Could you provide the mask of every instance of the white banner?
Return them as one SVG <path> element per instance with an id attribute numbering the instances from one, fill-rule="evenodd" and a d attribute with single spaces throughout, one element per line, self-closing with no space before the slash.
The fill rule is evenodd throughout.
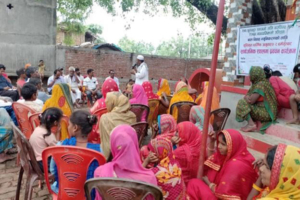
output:
<path id="1" fill-rule="evenodd" d="M 274 71 L 278 70 L 285 76 L 293 77 L 293 69 L 295 65 L 298 61 L 298 56 L 300 33 L 300 23 L 296 23 L 293 27 L 293 21 L 289 21 L 287 22 L 280 22 L 276 23 L 259 25 L 247 26 L 243 26 L 238 28 L 237 44 L 237 60 L 236 67 L 237 75 L 245 76 L 249 74 L 250 68 L 253 66 L 262 66 L 267 65 Z"/>

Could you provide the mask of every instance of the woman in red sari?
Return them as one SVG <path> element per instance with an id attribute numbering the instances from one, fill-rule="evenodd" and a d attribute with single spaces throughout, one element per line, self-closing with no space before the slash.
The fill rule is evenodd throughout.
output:
<path id="1" fill-rule="evenodd" d="M 255 159 L 249 152 L 247 149 L 247 145 L 241 134 L 236 130 L 230 129 L 232 130 L 224 130 L 218 134 L 217 149 L 216 153 L 212 154 L 205 162 L 205 175 L 202 180 L 196 179 L 191 180 L 188 186 L 187 192 L 192 200 L 208 200 L 206 199 L 215 200 L 219 199 L 228 200 L 246 200 L 248 195 L 251 190 L 253 184 L 256 180 L 258 176 L 252 165 Z M 213 148 L 208 147 L 208 150 L 213 150 Z M 215 143 L 213 139 L 211 139 L 211 143 Z"/>
<path id="2" fill-rule="evenodd" d="M 189 180 L 197 177 L 199 162 L 200 150 L 202 133 L 201 132 L 193 123 L 189 122 L 182 122 L 177 125 L 178 129 L 178 133 L 172 139 L 173 143 L 177 143 L 178 147 L 178 148 L 174 150 L 174 154 L 182 169 L 182 172 L 184 180 L 186 184 L 186 186 L 189 181 Z"/>
<path id="3" fill-rule="evenodd" d="M 159 96 L 158 95 L 153 93 L 153 87 L 151 83 L 152 82 L 147 81 L 145 83 L 144 81 L 142 85 L 143 87 L 145 92 L 149 100 L 150 99 L 159 99 Z"/>
<path id="4" fill-rule="evenodd" d="M 100 100 L 99 98 L 94 105 L 90 110 L 90 111 L 92 114 L 99 109 L 106 108 L 105 99 L 108 92 L 112 92 L 113 91 L 118 92 L 119 90 L 117 83 L 112 79 L 108 79 L 103 83 L 102 88 L 102 92 L 103 96 Z M 98 130 L 99 128 L 98 129 L 100 121 L 98 118 L 98 122 L 97 124 L 93 126 L 92 132 L 89 134 L 88 141 L 91 143 L 100 143 L 100 134 Z"/>
<path id="5" fill-rule="evenodd" d="M 152 170 L 156 176 L 158 185 L 161 189 L 163 193 L 165 200 L 186 200 L 186 189 L 182 175 L 182 171 L 180 166 L 176 158 L 173 154 L 172 145 L 171 141 L 165 138 L 159 137 L 161 138 L 156 138 L 151 141 L 148 146 L 151 152 L 145 161 L 144 160 L 143 166 L 146 167 L 150 162 L 154 162 L 154 164 L 157 164 Z"/>

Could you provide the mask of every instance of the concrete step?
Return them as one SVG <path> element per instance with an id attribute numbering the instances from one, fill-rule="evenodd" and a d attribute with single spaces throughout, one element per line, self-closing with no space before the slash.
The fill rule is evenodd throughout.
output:
<path id="1" fill-rule="evenodd" d="M 290 109 L 282 108 L 278 113 L 278 118 L 281 118 L 286 120 L 287 121 L 292 120 L 293 118 L 292 110 Z M 300 118 L 300 113 L 299 116 Z"/>
<path id="2" fill-rule="evenodd" d="M 250 148 L 248 148 L 248 151 L 253 155 L 255 159 L 264 158 L 264 154 L 260 152 L 254 150 Z"/>
<path id="3" fill-rule="evenodd" d="M 264 134 L 264 135 L 258 132 L 244 132 L 240 131 L 247 143 L 249 149 L 251 149 L 259 153 L 265 154 L 268 150 L 271 147 L 280 143 L 283 143 L 288 145 L 292 145 L 298 147 L 300 147 L 300 144 L 298 143 L 293 142 L 286 139 L 280 138 L 272 135 Z"/>

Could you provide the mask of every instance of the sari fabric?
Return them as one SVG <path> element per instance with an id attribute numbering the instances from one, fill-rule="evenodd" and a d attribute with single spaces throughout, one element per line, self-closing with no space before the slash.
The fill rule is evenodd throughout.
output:
<path id="1" fill-rule="evenodd" d="M 139 158 L 139 153 L 138 140 L 137 135 L 135 131 L 131 126 L 127 125 L 120 125 L 113 130 L 111 134 L 111 138 L 109 146 L 111 146 L 111 152 L 113 157 L 112 161 L 101 166 L 96 169 L 94 173 L 94 177 L 108 177 L 123 178 L 140 181 L 152 184 L 157 186 L 157 182 L 154 173 L 150 170 L 146 169 L 143 167 Z M 96 199 L 102 199 L 98 193 Z"/>
<path id="2" fill-rule="evenodd" d="M 181 81 L 176 84 L 176 86 L 175 93 L 170 102 L 170 108 L 169 106 L 168 114 L 170 114 L 171 109 L 172 105 L 178 102 L 185 101 L 194 102 L 193 98 L 188 94 L 188 89 L 187 84 Z M 174 117 L 177 122 L 178 111 L 179 110 L 175 107 L 173 110 L 172 116 Z"/>
<path id="3" fill-rule="evenodd" d="M 99 109 L 106 108 L 105 99 L 108 92 L 114 92 L 112 91 L 118 92 L 119 90 L 117 83 L 112 79 L 110 78 L 106 80 L 105 80 L 102 86 L 102 93 L 103 97 L 97 100 L 93 107 L 90 110 L 91 113 L 93 113 L 97 110 Z"/>
<path id="4" fill-rule="evenodd" d="M 4 108 L 0 108 L 0 154 L 4 153 L 5 151 L 13 147 L 13 141 L 12 143 L 13 136 L 13 132 L 11 124 L 10 125 L 11 120 L 10 116 Z"/>
<path id="5" fill-rule="evenodd" d="M 162 93 L 164 93 L 168 96 L 172 95 L 171 94 L 171 90 L 167 79 L 161 79 L 163 78 L 159 79 L 158 84 L 158 89 L 157 87 L 158 91 L 157 94 L 158 96 L 162 96 Z"/>
<path id="6" fill-rule="evenodd" d="M 215 86 L 213 90 L 213 95 L 211 107 L 211 111 L 215 110 L 219 108 L 220 108 L 220 103 L 219 105 L 220 100 L 219 99 L 219 95 Z M 205 109 L 206 108 L 206 104 L 208 96 L 208 92 L 209 82 L 204 82 L 203 85 L 204 85 L 203 87 L 202 100 L 200 106 L 201 106 Z"/>
<path id="7" fill-rule="evenodd" d="M 205 111 L 203 107 L 201 106 L 194 106 L 191 108 L 190 115 L 190 121 L 196 125 L 200 131 L 203 131 L 204 121 Z M 208 132 L 212 132 L 213 130 L 213 128 L 211 124 L 209 124 L 209 127 Z"/>
<path id="8" fill-rule="evenodd" d="M 51 98 L 46 101 L 43 108 L 43 110 L 44 112 L 47 108 L 54 107 L 58 108 L 62 110 L 64 115 L 70 117 L 73 111 L 73 105 L 70 90 L 70 88 L 68 84 L 61 83 L 53 86 L 52 94 Z"/>
<path id="9" fill-rule="evenodd" d="M 156 138 L 151 141 L 148 146 L 151 152 L 155 153 L 158 158 L 159 158 L 159 162 L 157 166 L 152 169 L 157 179 L 158 185 L 161 189 L 166 200 L 181 200 L 186 199 L 186 190 L 184 182 L 182 175 L 182 171 L 178 162 L 173 154 L 172 149 L 172 144 L 169 139 L 163 138 Z"/>
<path id="10" fill-rule="evenodd" d="M 251 117 L 254 121 L 258 121 L 262 122 L 262 126 L 260 131 L 265 131 L 271 124 L 275 123 L 277 115 L 277 101 L 274 89 L 270 83 L 265 77 L 264 70 L 260 67 L 252 67 L 250 71 L 250 78 L 252 85 L 247 94 L 247 95 L 251 95 L 255 93 L 259 94 L 263 99 L 263 105 L 257 104 L 248 104 L 246 100 L 244 99 L 239 100 L 236 110 L 236 121 L 241 122 L 247 120 Z"/>
<path id="11" fill-rule="evenodd" d="M 175 120 L 172 115 L 167 114 L 163 114 L 163 115 L 158 116 L 158 124 L 159 132 L 158 130 L 159 136 L 157 137 L 164 137 L 170 140 L 175 134 L 177 130 L 177 124 Z"/>
<path id="12" fill-rule="evenodd" d="M 186 184 L 186 186 L 190 179 L 198 177 L 197 176 L 198 168 L 199 164 L 200 150 L 202 133 L 201 132 L 193 123 L 189 122 L 183 122 L 178 124 L 178 135 L 181 139 L 176 150 L 174 150 L 174 154 L 180 165 L 182 169 L 183 177 Z"/>
<path id="13" fill-rule="evenodd" d="M 253 156 L 248 152 L 246 142 L 241 134 L 236 130 L 231 129 L 229 130 L 223 130 L 218 136 L 223 133 L 226 139 L 228 151 L 226 157 L 220 154 L 219 150 L 214 154 L 207 159 L 204 163 L 206 167 L 205 171 L 208 178 L 211 182 L 216 184 L 215 192 L 215 196 L 219 199 L 242 200 L 246 200 L 248 195 L 252 188 L 252 184 L 256 181 L 258 176 L 254 169 L 252 164 L 255 160 Z M 204 190 L 209 187 L 201 181 L 197 180 L 201 182 L 198 187 L 200 186 L 200 190 Z M 202 195 L 200 199 L 207 199 L 206 195 Z M 195 192 L 188 189 L 189 194 Z M 212 193 L 209 189 L 208 193 Z"/>
<path id="14" fill-rule="evenodd" d="M 159 99 L 159 96 L 158 95 L 153 93 L 153 87 L 151 83 L 152 82 L 146 81 L 142 83 L 142 85 L 146 94 L 149 100 L 150 99 Z"/>
<path id="15" fill-rule="evenodd" d="M 122 94 L 118 92 L 108 92 L 105 101 L 108 113 L 107 113 L 103 115 L 102 116 L 100 120 L 100 126 L 99 128 L 100 130 L 101 148 L 107 160 L 108 156 L 109 158 L 110 152 L 110 138 L 111 132 L 116 126 L 124 124 L 128 124 L 130 125 L 136 123 L 136 115 L 132 112 L 130 110 L 130 104 L 128 98 L 126 97 Z"/>
<path id="16" fill-rule="evenodd" d="M 131 104 L 141 104 L 147 106 L 148 106 L 148 98 L 145 92 L 143 87 L 141 85 L 135 84 L 133 86 L 133 98 L 129 100 Z"/>
<path id="17" fill-rule="evenodd" d="M 287 146 L 283 144 L 279 144 L 277 148 L 275 156 L 271 173 L 270 188 L 270 193 L 265 197 L 260 200 L 276 200 L 295 199 L 300 199 L 300 149 L 296 147 L 292 146 Z"/>

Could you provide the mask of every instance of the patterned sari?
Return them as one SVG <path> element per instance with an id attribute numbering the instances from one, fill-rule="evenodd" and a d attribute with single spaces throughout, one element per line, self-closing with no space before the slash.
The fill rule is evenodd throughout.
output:
<path id="1" fill-rule="evenodd" d="M 13 132 L 11 124 L 10 125 L 11 120 L 10 116 L 4 108 L 0 108 L 0 154 L 4 153 L 5 151 L 13 147 L 12 138 L 13 140 Z"/>
<path id="2" fill-rule="evenodd" d="M 145 92 L 149 100 L 150 99 L 159 99 L 159 96 L 158 95 L 153 93 L 153 87 L 151 83 L 152 82 L 147 81 L 145 83 L 144 81 L 142 85 L 143 87 Z"/>
<path id="3" fill-rule="evenodd" d="M 44 105 L 43 110 L 44 111 L 48 108 L 55 107 L 61 109 L 64 115 L 65 115 L 68 117 L 70 117 L 73 111 L 73 106 L 71 94 L 69 85 L 64 83 L 60 83 L 53 86 L 52 94 L 51 98 L 46 101 Z M 63 123 L 61 123 L 61 139 L 63 140 L 67 138 L 68 138 L 68 129 L 67 124 Z"/>
<path id="4" fill-rule="evenodd" d="M 255 104 L 250 104 L 244 99 L 239 100 L 236 110 L 236 121 L 241 122 L 247 120 L 251 117 L 254 121 L 258 121 L 262 122 L 262 126 L 260 130 L 262 132 L 266 130 L 271 124 L 275 123 L 277 115 L 277 101 L 274 89 L 270 83 L 265 77 L 264 70 L 260 67 L 252 67 L 250 71 L 250 77 L 252 85 L 247 94 L 247 95 L 251 95 L 255 93 L 258 93 L 262 99 L 261 104 L 253 103 Z"/>
<path id="5" fill-rule="evenodd" d="M 169 139 L 163 138 L 158 138 L 151 140 L 148 146 L 151 152 L 155 153 L 159 159 L 159 162 L 156 167 L 151 168 L 157 179 L 158 185 L 161 189 L 166 200 L 182 200 L 186 199 L 186 190 L 184 182 L 182 175 L 182 171 L 178 162 L 173 154 L 172 149 L 172 144 Z"/>
<path id="6" fill-rule="evenodd" d="M 169 84 L 167 79 L 161 79 L 163 78 L 159 79 L 158 84 L 158 90 L 157 94 L 158 96 L 162 96 L 162 93 L 164 93 L 168 96 L 172 95 L 171 94 L 171 92 Z"/>
<path id="7" fill-rule="evenodd" d="M 193 123 L 189 122 L 183 122 L 178 124 L 178 135 L 181 139 L 176 150 L 174 150 L 174 154 L 182 169 L 182 172 L 184 180 L 186 184 L 186 186 L 190 179 L 198 177 L 197 176 L 197 175 L 199 163 L 200 152 L 201 142 L 202 133 L 201 132 Z"/>
<path id="8" fill-rule="evenodd" d="M 277 148 L 275 156 L 271 173 L 270 187 L 270 193 L 265 197 L 260 200 L 273 200 L 300 199 L 300 149 L 296 147 L 292 146 L 287 146 L 284 144 L 279 144 Z"/>
<path id="9" fill-rule="evenodd" d="M 223 133 L 226 139 L 228 151 L 226 157 L 220 154 L 219 150 L 205 161 L 205 174 L 208 178 L 210 182 L 216 184 L 215 193 L 212 192 L 209 188 L 202 180 L 196 179 L 191 181 L 188 187 L 188 193 L 192 199 L 200 199 L 204 200 L 209 199 L 238 200 L 246 200 L 248 195 L 252 188 L 253 183 L 257 180 L 258 175 L 253 168 L 254 157 L 248 152 L 246 142 L 241 134 L 236 130 L 230 129 L 232 130 L 223 130 L 218 136 Z"/>
<path id="10" fill-rule="evenodd" d="M 204 121 L 205 111 L 203 107 L 201 106 L 193 106 L 191 109 L 190 113 L 190 117 L 189 117 L 191 122 L 195 124 L 199 129 L 201 131 L 203 131 Z M 213 130 L 213 128 L 211 124 L 209 124 L 209 127 L 208 132 L 212 132 Z"/>
<path id="11" fill-rule="evenodd" d="M 171 100 L 168 112 L 169 115 L 171 110 L 172 105 L 178 102 L 185 101 L 194 102 L 193 98 L 188 94 L 188 89 L 187 84 L 181 81 L 176 84 L 176 86 L 175 93 Z M 178 111 L 179 110 L 175 107 L 173 110 L 172 116 L 174 117 L 177 122 Z"/>

